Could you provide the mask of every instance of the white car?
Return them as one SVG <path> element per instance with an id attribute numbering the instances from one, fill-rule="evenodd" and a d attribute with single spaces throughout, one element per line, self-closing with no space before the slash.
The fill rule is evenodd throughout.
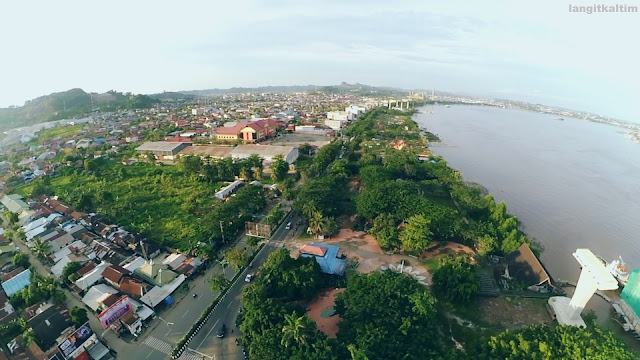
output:
<path id="1" fill-rule="evenodd" d="M 247 274 L 245 278 L 245 282 L 251 282 L 255 276 L 254 274 Z"/>
<path id="2" fill-rule="evenodd" d="M 285 228 L 287 230 L 291 229 L 291 224 L 292 226 L 291 222 L 288 222 Z"/>

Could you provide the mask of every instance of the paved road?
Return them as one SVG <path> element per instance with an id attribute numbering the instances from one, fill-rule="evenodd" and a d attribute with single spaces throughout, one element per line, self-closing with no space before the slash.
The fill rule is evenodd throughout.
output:
<path id="1" fill-rule="evenodd" d="M 203 275 L 189 282 L 189 291 L 176 299 L 176 303 L 158 314 L 159 318 L 154 321 L 149 328 L 144 331 L 141 338 L 136 342 L 127 343 L 119 339 L 113 334 L 114 342 L 120 343 L 120 349 L 116 348 L 120 359 L 121 351 L 128 355 L 122 359 L 130 358 L 137 359 L 162 360 L 167 359 L 172 349 L 184 336 L 188 332 L 204 311 L 218 295 L 220 292 L 211 292 L 208 281 L 214 274 L 223 274 L 222 269 L 217 263 Z M 228 279 L 232 279 L 235 273 L 232 269 L 228 268 L 223 272 Z M 234 247 L 239 248 L 246 247 L 245 236 Z M 185 353 L 184 359 L 202 359 L 202 356 L 192 357 Z M 193 293 L 197 294 L 196 298 L 191 297 Z"/>
<path id="2" fill-rule="evenodd" d="M 244 279 L 247 273 L 256 271 L 264 262 L 271 252 L 283 246 L 285 241 L 293 238 L 302 229 L 294 226 L 299 219 L 296 215 L 290 214 L 283 222 L 281 226 L 275 231 L 271 238 L 253 260 L 251 269 L 245 269 L 226 295 L 214 310 L 212 315 L 189 345 L 189 349 L 197 351 L 197 354 L 206 355 L 207 359 L 222 360 L 240 360 L 244 359 L 241 346 L 236 346 L 235 341 L 240 335 L 235 323 L 241 304 L 241 292 L 246 283 Z M 217 338 L 216 335 L 219 331 L 223 323 L 227 326 L 227 335 L 223 338 Z M 291 229 L 286 229 L 286 225 L 289 221 L 293 224 Z"/>
<path id="3" fill-rule="evenodd" d="M 207 280 L 213 275 L 224 273 L 217 263 L 196 279 L 189 281 L 189 292 L 176 296 L 174 304 L 158 312 L 158 317 L 149 324 L 138 341 L 124 341 L 111 331 L 107 331 L 99 335 L 106 341 L 109 347 L 116 351 L 118 359 L 133 359 L 166 360 L 175 345 L 186 333 L 218 294 L 211 291 Z M 191 342 L 189 348 L 196 351 L 186 351 L 181 358 L 186 360 L 205 359 L 243 359 L 242 348 L 235 345 L 235 339 L 239 334 L 234 325 L 241 304 L 240 297 L 246 273 L 257 270 L 264 262 L 270 253 L 282 245 L 283 241 L 291 239 L 303 230 L 295 225 L 300 218 L 290 213 L 253 261 L 251 269 L 245 269 L 216 309 L 206 324 Z M 79 297 L 67 291 L 66 305 L 70 309 L 74 306 L 85 307 Z M 49 269 L 32 257 L 32 264 L 36 266 L 38 272 L 44 275 L 50 275 Z M 99 333 L 102 328 L 96 316 L 89 315 L 91 327 Z M 228 327 L 227 336 L 221 340 L 215 336 L 223 322 Z M 242 237 L 234 247 L 238 248 L 246 248 L 246 237 Z M 17 240 L 13 242 L 25 253 L 30 253 L 25 245 Z M 225 274 L 229 280 L 234 276 L 234 271 L 226 269 Z M 291 229 L 285 229 L 288 222 L 294 223 Z M 192 298 L 193 293 L 198 294 L 197 298 Z M 233 327 L 234 333 L 229 333 Z"/>

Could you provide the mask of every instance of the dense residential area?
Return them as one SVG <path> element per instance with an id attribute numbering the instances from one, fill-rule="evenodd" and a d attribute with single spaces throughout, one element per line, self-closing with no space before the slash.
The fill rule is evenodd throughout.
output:
<path id="1" fill-rule="evenodd" d="M 419 107 L 437 99 L 426 93 L 385 94 L 306 91 L 277 93 L 246 93 L 204 97 L 178 97 L 154 101 L 142 108 L 90 113 L 86 119 L 14 130 L 3 139 L 0 244 L 0 338 L 3 356 L 12 359 L 370 359 L 505 359 L 517 352 L 520 359 L 586 358 L 596 353 L 603 358 L 636 359 L 628 346 L 587 316 L 588 329 L 558 325 L 545 307 L 548 297 L 565 294 L 537 258 L 541 249 L 523 232 L 519 220 L 482 188 L 467 181 L 428 148 L 440 139 L 412 120 Z"/>

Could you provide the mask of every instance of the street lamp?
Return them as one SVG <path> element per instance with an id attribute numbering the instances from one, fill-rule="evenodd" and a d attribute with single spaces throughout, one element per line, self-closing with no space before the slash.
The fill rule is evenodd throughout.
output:
<path id="1" fill-rule="evenodd" d="M 167 326 L 171 326 L 175 324 L 172 322 L 168 322 L 159 316 L 158 315 L 158 319 L 162 320 Z"/>
<path id="2" fill-rule="evenodd" d="M 221 266 L 223 270 L 223 273 L 226 277 L 226 268 L 229 264 L 229 261 L 228 261 L 224 259 L 222 260 L 216 260 Z"/>

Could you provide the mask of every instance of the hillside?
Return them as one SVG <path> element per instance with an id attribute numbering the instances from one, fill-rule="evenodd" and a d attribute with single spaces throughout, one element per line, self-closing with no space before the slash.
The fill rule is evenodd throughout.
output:
<path id="1" fill-rule="evenodd" d="M 112 111 L 120 109 L 126 109 L 147 108 L 160 101 L 145 95 L 136 95 L 111 91 L 102 94 L 94 93 L 87 93 L 81 89 L 72 89 L 64 92 L 54 93 L 29 100 L 21 107 L 0 108 L 0 131 L 12 128 L 26 126 L 56 120 L 82 117 L 93 111 Z"/>

